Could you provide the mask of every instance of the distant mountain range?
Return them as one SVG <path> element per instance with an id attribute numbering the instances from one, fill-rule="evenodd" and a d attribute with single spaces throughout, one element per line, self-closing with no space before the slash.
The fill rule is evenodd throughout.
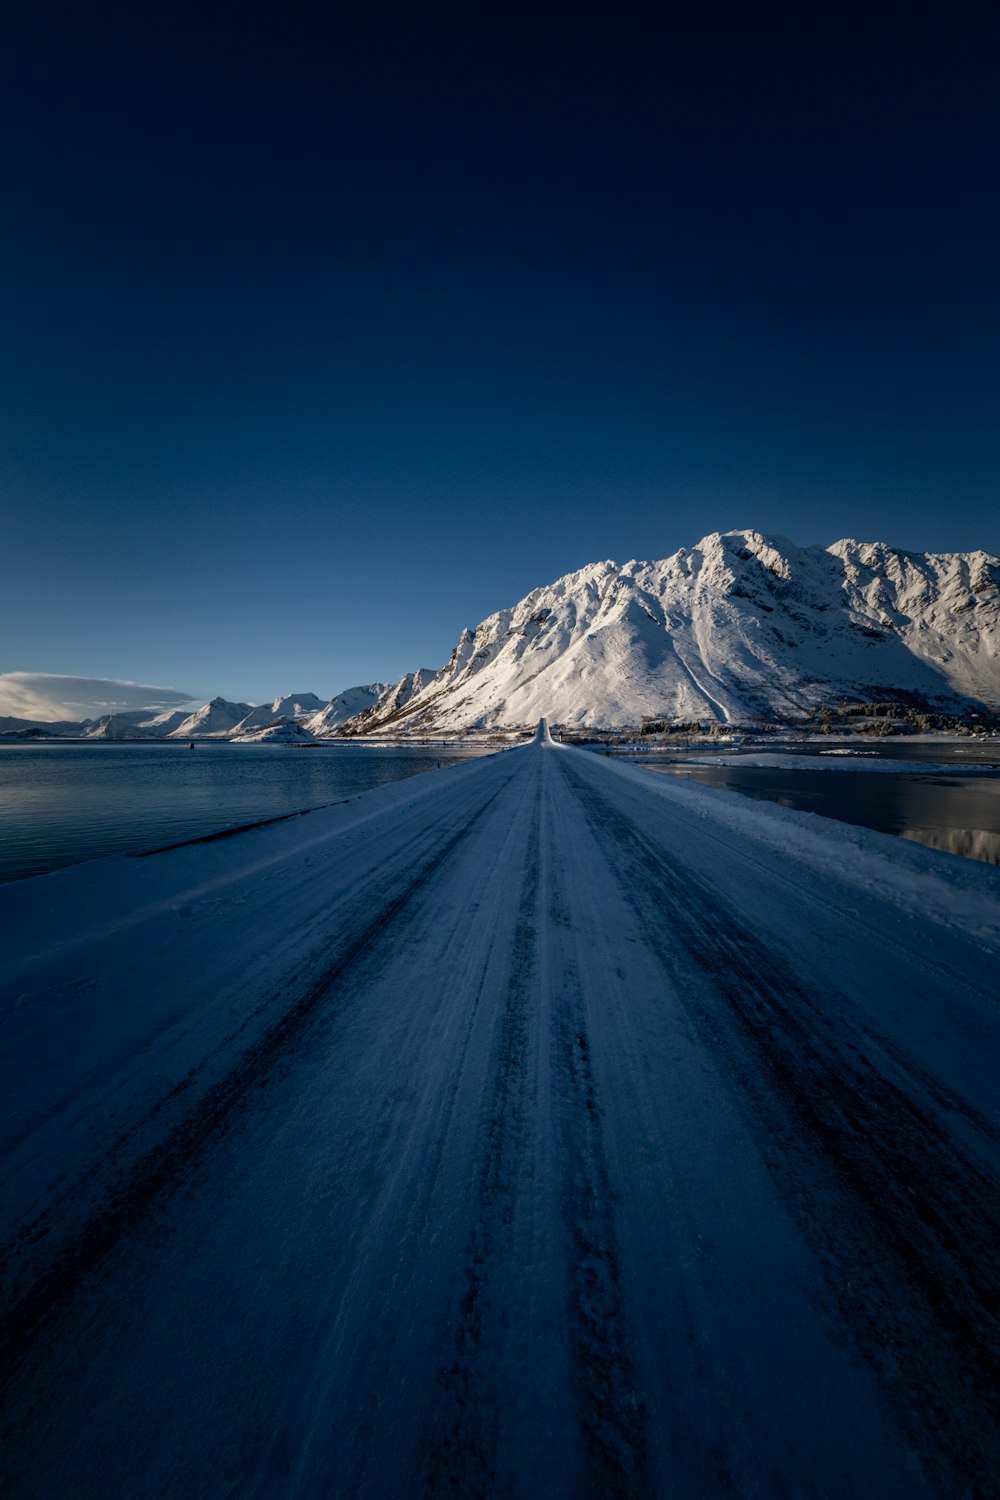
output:
<path id="1" fill-rule="evenodd" d="M 658 562 L 598 562 L 565 576 L 462 632 L 445 667 L 408 672 L 398 683 L 349 688 L 326 704 L 312 693 L 286 695 L 263 707 L 215 699 L 192 714 L 119 714 L 84 725 L 42 725 L 43 732 L 102 738 L 137 737 L 259 739 L 453 733 L 530 725 L 544 714 L 552 724 L 584 729 L 635 726 L 645 719 L 745 723 L 756 718 L 792 720 L 845 698 L 862 702 L 902 695 L 952 713 L 977 706 L 1000 711 L 1000 559 L 987 553 L 920 554 L 852 540 L 801 549 L 785 539 L 742 530 L 708 535 L 698 545 Z M 27 732 L 38 726 L 7 719 L 0 726 Z"/>

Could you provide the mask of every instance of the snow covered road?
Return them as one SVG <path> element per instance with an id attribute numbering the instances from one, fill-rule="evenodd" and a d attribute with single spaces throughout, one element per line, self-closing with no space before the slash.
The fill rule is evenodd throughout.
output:
<path id="1" fill-rule="evenodd" d="M 988 1496 L 997 1474 L 997 974 L 1000 879 L 996 870 L 550 745 L 535 745 L 395 785 L 299 819 L 142 859 L 103 861 L 0 889 L 4 1037 L 0 1169 L 5 1245 L 3 1493 L 18 1496 Z"/>

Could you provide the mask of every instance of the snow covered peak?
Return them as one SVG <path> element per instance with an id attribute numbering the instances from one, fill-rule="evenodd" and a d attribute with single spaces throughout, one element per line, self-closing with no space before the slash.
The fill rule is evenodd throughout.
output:
<path id="1" fill-rule="evenodd" d="M 349 721 L 351 734 L 366 734 L 371 726 L 381 728 L 390 724 L 404 711 L 411 701 L 433 682 L 438 675 L 432 669 L 422 668 L 406 674 L 394 685 L 386 688 L 373 705 L 367 710 Z"/>
<path id="2" fill-rule="evenodd" d="M 349 688 L 332 698 L 329 703 L 304 720 L 304 727 L 319 738 L 334 732 L 351 719 L 372 708 L 388 690 L 388 683 L 376 682 L 371 684 Z"/>
<path id="3" fill-rule="evenodd" d="M 325 706 L 322 701 L 312 692 L 279 696 L 270 704 L 263 704 L 251 709 L 235 728 L 234 738 L 275 725 L 286 720 L 302 722 L 312 717 Z"/>
<path id="4" fill-rule="evenodd" d="M 113 714 L 107 714 L 94 721 L 89 722 L 81 728 L 81 737 L 89 739 L 124 739 L 136 737 L 144 732 L 144 727 L 141 722 L 146 718 L 149 710 L 131 710 Z M 180 717 L 185 717 L 181 712 Z"/>
<path id="5" fill-rule="evenodd" d="M 313 693 L 285 694 L 257 708 L 216 697 L 193 713 L 109 715 L 84 731 L 97 737 L 157 735 L 175 738 L 239 738 L 291 721 L 314 735 L 444 732 L 531 725 L 546 715 L 553 724 L 586 727 L 635 726 L 644 718 L 742 723 L 758 715 L 791 719 L 829 701 L 913 693 L 956 707 L 959 699 L 1000 707 L 1000 559 L 988 553 L 919 554 L 846 537 L 830 546 L 799 547 L 784 537 L 738 528 L 709 534 L 663 560 L 597 561 L 562 576 L 460 633 L 447 663 L 437 671 L 422 667 L 392 684 L 377 682 L 346 689 L 325 704 Z"/>
<path id="6" fill-rule="evenodd" d="M 546 713 L 552 722 L 589 727 L 636 724 L 644 717 L 742 722 L 759 714 L 793 718 L 832 698 L 914 692 L 941 701 L 963 698 L 1000 705 L 1000 560 L 982 552 L 942 555 L 905 553 L 878 542 L 841 541 L 831 547 L 797 547 L 785 537 L 740 529 L 707 534 L 697 545 L 661 561 L 599 562 L 570 573 L 462 632 L 447 664 L 437 674 L 411 674 L 349 729 L 426 732 L 533 724 Z"/>
<path id="7" fill-rule="evenodd" d="M 172 738 L 224 738 L 253 711 L 250 705 L 243 703 L 231 703 L 221 697 L 216 697 L 183 720 L 167 737 Z"/>
<path id="8" fill-rule="evenodd" d="M 276 716 L 300 719 L 323 710 L 326 702 L 313 693 L 306 692 L 280 696 L 275 698 L 271 706 L 271 713 Z"/>

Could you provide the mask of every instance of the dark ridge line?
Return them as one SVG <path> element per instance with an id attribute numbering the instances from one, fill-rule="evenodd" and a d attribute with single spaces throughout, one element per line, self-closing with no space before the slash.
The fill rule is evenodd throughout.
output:
<path id="1" fill-rule="evenodd" d="M 497 1439 L 494 1414 L 477 1398 L 478 1355 L 483 1341 L 483 1323 L 492 1308 L 490 1283 L 500 1242 L 509 1238 L 516 1196 L 515 1162 L 523 1127 L 524 1066 L 527 1037 L 527 975 L 534 969 L 537 929 L 533 919 L 537 908 L 541 789 L 535 788 L 523 880 L 512 943 L 516 960 L 499 1027 L 495 1076 L 486 1127 L 486 1142 L 477 1177 L 473 1223 L 466 1250 L 464 1273 L 465 1287 L 459 1304 L 457 1323 L 448 1339 L 448 1352 L 436 1378 L 446 1415 L 435 1410 L 437 1431 L 425 1434 L 422 1445 L 422 1494 L 429 1500 L 448 1492 L 461 1495 L 464 1500 L 488 1500 L 495 1486 Z"/>
<path id="2" fill-rule="evenodd" d="M 152 849 L 129 854 L 124 857 L 130 858 L 148 858 L 180 848 L 223 840 L 256 829 L 307 815 L 312 811 L 323 810 L 350 802 L 352 797 L 345 797 L 321 804 L 317 804 L 281 815 L 227 828 L 207 834 L 158 846 Z"/>
<path id="3" fill-rule="evenodd" d="M 223 829 L 215 832 L 178 841 L 126 856 L 132 858 L 149 858 L 184 847 L 224 840 L 255 829 L 302 817 L 315 810 L 321 810 L 346 803 L 351 798 L 342 798 L 334 801 L 297 810 L 289 813 Z"/>
<path id="4" fill-rule="evenodd" d="M 621 1252 L 615 1221 L 615 1199 L 604 1142 L 603 1116 L 592 1065 L 587 1013 L 576 960 L 563 961 L 560 999 L 553 994 L 550 1039 L 553 1074 L 562 1080 L 557 1122 L 561 1151 L 561 1213 L 567 1281 L 567 1329 L 571 1350 L 579 1436 L 587 1467 L 577 1477 L 578 1494 L 595 1497 L 629 1496 L 634 1500 L 653 1494 L 649 1449 L 649 1413 L 638 1392 L 641 1387 L 625 1294 Z M 559 867 L 554 868 L 548 910 L 556 931 L 573 926 Z M 554 811 L 549 805 L 550 833 L 555 840 Z"/>
<path id="5" fill-rule="evenodd" d="M 568 1116 L 562 1119 L 564 1170 L 561 1218 L 568 1254 L 568 1333 L 574 1361 L 580 1438 L 590 1467 L 579 1481 L 580 1493 L 602 1500 L 607 1496 L 643 1497 L 653 1492 L 649 1469 L 649 1417 L 641 1397 L 630 1345 L 632 1341 L 625 1304 L 621 1258 L 613 1215 L 614 1196 L 605 1155 L 600 1105 L 597 1099 L 585 1016 L 578 995 L 573 1015 L 569 1001 L 553 1019 L 556 1028 L 554 1060 L 561 1073 L 571 1109 L 584 1110 L 579 1121 L 580 1135 L 575 1139 Z"/>

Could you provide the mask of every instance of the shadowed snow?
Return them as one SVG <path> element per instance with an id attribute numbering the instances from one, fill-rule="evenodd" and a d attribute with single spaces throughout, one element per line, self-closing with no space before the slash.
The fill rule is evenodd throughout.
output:
<path id="1" fill-rule="evenodd" d="M 550 742 L 544 718 L 529 746 L 380 789 L 295 819 L 148 857 L 99 861 L 2 888 L 0 1182 L 4 1207 L 4 1495 L 477 1496 L 683 1495 L 988 1494 L 1000 1460 L 988 1402 L 995 1387 L 997 960 L 1000 955 L 1000 873 L 878 835 L 674 782 Z"/>

